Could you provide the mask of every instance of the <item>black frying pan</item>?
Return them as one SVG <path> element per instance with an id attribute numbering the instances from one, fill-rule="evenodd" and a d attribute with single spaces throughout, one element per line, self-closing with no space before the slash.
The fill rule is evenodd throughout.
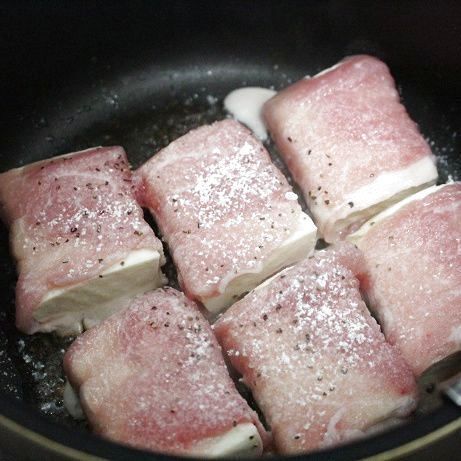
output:
<path id="1" fill-rule="evenodd" d="M 400 2 L 284 1 L 136 1 L 124 2 L 3 2 L 0 6 L 0 44 L 2 61 L 0 133 L 0 171 L 54 155 L 102 144 L 124 146 L 134 167 L 141 163 L 153 153 L 193 127 L 225 117 L 221 99 L 233 88 L 248 85 L 281 87 L 333 64 L 345 55 L 364 52 L 378 56 L 389 65 L 399 85 L 406 106 L 439 157 L 440 180 L 461 179 L 460 136 L 461 120 L 460 95 L 461 59 L 461 3 L 454 1 L 437 2 L 407 1 Z M 0 288 L 2 296 L 0 315 L 0 459 L 34 459 L 103 457 L 113 459 L 171 459 L 126 448 L 91 436 L 83 425 L 75 423 L 62 408 L 63 380 L 61 358 L 70 341 L 47 335 L 22 336 L 14 329 L 14 297 L 15 271 L 8 253 L 7 230 L 0 230 Z M 302 458 L 312 460 L 352 460 L 380 454 L 375 460 L 404 455 L 413 459 L 461 459 L 461 412 L 450 401 L 436 397 L 427 399 L 429 407 L 404 426 L 366 440 Z M 425 384 L 423 394 L 430 395 L 434 387 Z M 454 366 L 461 369 L 459 357 Z"/>

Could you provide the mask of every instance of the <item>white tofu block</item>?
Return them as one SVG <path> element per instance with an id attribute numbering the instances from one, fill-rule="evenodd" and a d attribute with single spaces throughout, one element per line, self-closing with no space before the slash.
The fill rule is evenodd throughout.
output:
<path id="1" fill-rule="evenodd" d="M 236 275 L 231 274 L 227 277 L 222 279 L 220 286 L 222 294 L 216 297 L 204 299 L 200 300 L 210 312 L 216 314 L 228 307 L 255 287 L 278 271 L 299 261 L 307 257 L 313 253 L 317 239 L 317 228 L 308 215 L 301 213 L 298 229 L 263 262 L 258 265 L 253 272 L 243 272 Z"/>
<path id="2" fill-rule="evenodd" d="M 263 444 L 261 438 L 255 425 L 251 423 L 242 423 L 233 428 L 225 434 L 204 440 L 195 446 L 191 453 L 191 456 L 197 456 L 207 458 L 221 458 L 225 457 L 240 458 L 244 458 L 260 456 L 263 451 Z"/>
<path id="3" fill-rule="evenodd" d="M 442 185 L 433 185 L 406 197 L 402 200 L 394 204 L 380 213 L 374 216 L 363 224 L 357 231 L 347 237 L 348 240 L 359 246 L 360 241 L 372 227 L 381 221 L 392 215 L 410 202 L 421 199 L 448 185 L 447 183 Z"/>
<path id="4" fill-rule="evenodd" d="M 325 227 L 327 234 L 331 232 L 340 234 L 344 229 L 348 229 L 356 223 L 360 225 L 373 216 L 405 198 L 434 184 L 437 179 L 437 171 L 433 161 L 430 157 L 425 157 L 406 168 L 396 171 L 381 173 L 374 181 L 346 196 L 342 205 L 332 210 L 328 209 L 320 204 L 318 214 L 322 215 L 326 223 Z M 349 203 L 353 202 L 354 206 L 351 210 Z"/>
<path id="5" fill-rule="evenodd" d="M 65 289 L 56 289 L 49 291 L 33 314 L 35 320 L 43 325 L 42 331 L 55 331 L 61 335 L 77 334 L 97 324 L 102 320 L 125 306 L 128 300 L 136 295 L 162 286 L 166 281 L 160 269 L 163 257 L 158 251 L 154 250 L 143 249 L 132 251 L 124 260 L 123 266 L 119 263 L 106 270 L 98 277 Z"/>

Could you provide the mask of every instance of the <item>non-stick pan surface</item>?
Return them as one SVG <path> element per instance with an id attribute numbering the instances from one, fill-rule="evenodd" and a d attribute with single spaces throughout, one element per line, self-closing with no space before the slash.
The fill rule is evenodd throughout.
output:
<path id="1" fill-rule="evenodd" d="M 0 171 L 58 154 L 98 145 L 123 145 L 135 168 L 166 144 L 195 127 L 227 116 L 222 107 L 223 97 L 234 88 L 250 85 L 281 88 L 307 74 L 313 74 L 349 54 L 365 52 L 376 55 L 388 63 L 397 81 L 405 105 L 428 139 L 437 157 L 441 183 L 450 178 L 461 179 L 460 134 L 461 123 L 460 92 L 461 7 L 455 2 L 422 6 L 424 2 L 337 2 L 276 1 L 227 2 L 149 1 L 78 3 L 65 4 L 48 2 L 27 2 L 0 6 L 0 33 L 3 61 L 3 74 L 0 88 L 3 104 L 0 120 Z M 0 415 L 73 448 L 113 459 L 153 459 L 153 455 L 136 452 L 98 439 L 88 434 L 84 424 L 78 424 L 68 416 L 62 405 L 63 378 L 61 359 L 70 342 L 51 335 L 21 336 L 14 327 L 14 298 L 15 270 L 8 252 L 8 236 L 5 228 L 0 227 L 0 287 L 2 298 L 0 313 Z M 357 459 L 388 450 L 448 427 L 461 416 L 454 405 L 434 397 L 409 425 L 371 439 L 304 459 Z M 36 445 L 12 423 L 0 442 L 15 448 L 18 458 L 37 459 Z M 267 144 L 278 166 L 288 175 L 272 144 Z M 169 264 L 169 279 L 175 284 L 174 268 Z M 440 445 L 436 453 L 441 454 L 450 445 Z M 422 391 L 428 395 L 433 389 L 426 386 Z"/>

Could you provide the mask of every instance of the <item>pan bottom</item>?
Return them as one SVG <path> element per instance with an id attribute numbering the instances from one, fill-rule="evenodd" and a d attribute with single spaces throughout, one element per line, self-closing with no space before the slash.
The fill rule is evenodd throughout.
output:
<path id="1" fill-rule="evenodd" d="M 195 66 L 176 67 L 159 72 L 154 69 L 145 69 L 114 79 L 99 80 L 95 86 L 85 93 L 77 91 L 56 96 L 58 102 L 31 114 L 23 120 L 21 128 L 16 135 L 22 164 L 59 154 L 99 145 L 123 145 L 133 166 L 137 167 L 154 153 L 191 129 L 227 117 L 221 102 L 231 90 L 243 86 L 257 86 L 281 88 L 307 74 L 313 74 L 332 62 L 316 62 L 305 68 L 282 68 L 275 63 L 265 66 L 233 61 L 203 68 Z M 0 375 L 0 390 L 26 402 L 55 421 L 69 426 L 86 428 L 86 424 L 74 421 L 63 407 L 63 392 L 65 380 L 62 368 L 62 356 L 73 339 L 41 334 L 30 336 L 20 334 L 14 327 L 14 292 L 15 276 L 13 264 L 8 254 L 8 236 L 3 226 L 0 230 L 0 289 L 7 294 L 4 298 L 4 308 L 0 314 Z M 451 107 L 443 105 L 428 93 L 424 93 L 410 82 L 403 81 L 401 86 L 402 97 L 412 117 L 419 122 L 421 130 L 427 137 L 437 157 L 441 183 L 450 178 L 458 181 L 461 177 L 461 160 L 457 154 L 460 146 L 458 135 L 453 128 L 454 113 Z M 423 394 L 427 396 L 418 410 L 423 414 L 440 406 L 440 400 L 433 394 L 433 379 L 424 382 Z M 267 146 L 277 166 L 291 179 L 273 145 L 268 141 Z M 171 285 L 177 286 L 176 273 L 169 257 L 166 270 Z M 19 162 L 13 158 L 7 168 L 18 166 Z M 459 359 L 453 367 L 459 370 L 461 366 Z M 93 59 L 95 67 L 101 65 L 98 60 Z"/>

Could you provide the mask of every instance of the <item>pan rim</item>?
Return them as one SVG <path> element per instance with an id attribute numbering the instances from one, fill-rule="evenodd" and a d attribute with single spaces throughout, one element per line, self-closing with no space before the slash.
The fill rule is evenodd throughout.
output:
<path id="1" fill-rule="evenodd" d="M 142 461 L 185 459 L 177 457 L 136 449 L 103 439 L 92 434 L 56 423 L 20 400 L 5 395 L 0 397 L 0 430 L 0 437 L 8 431 L 52 453 L 68 459 L 87 461 L 99 461 L 104 459 L 119 460 L 134 459 Z M 412 422 L 386 432 L 343 446 L 290 458 L 278 458 L 289 459 L 328 461 L 340 460 L 385 461 L 410 454 L 425 448 L 461 430 L 461 415 L 458 408 L 446 401 L 439 409 Z"/>

